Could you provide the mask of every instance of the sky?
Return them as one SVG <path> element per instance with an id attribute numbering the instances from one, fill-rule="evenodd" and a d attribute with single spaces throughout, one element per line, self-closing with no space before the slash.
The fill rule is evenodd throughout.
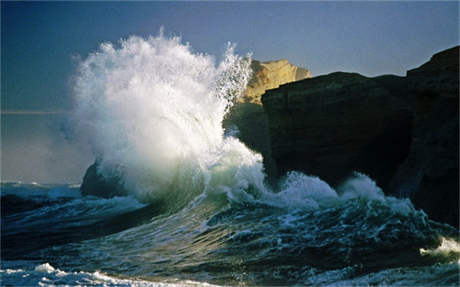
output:
<path id="1" fill-rule="evenodd" d="M 369 76 L 386 74 L 405 75 L 406 71 L 424 63 L 435 53 L 459 44 L 459 2 L 224 2 L 7 2 L 1 1 L 1 94 L 2 126 L 1 143 L 2 180 L 77 182 L 81 179 L 86 165 L 93 160 L 89 150 L 65 138 L 66 112 L 72 105 L 72 81 L 79 59 L 83 59 L 103 42 L 116 42 L 131 35 L 143 36 L 156 35 L 163 25 L 165 35 L 181 36 L 184 42 L 189 42 L 194 51 L 218 56 L 223 54 L 227 42 L 235 43 L 239 54 L 252 53 L 254 59 L 265 61 L 285 58 L 293 64 L 307 68 L 315 76 L 337 71 L 356 72 Z M 57 171 L 50 165 L 61 165 Z"/>

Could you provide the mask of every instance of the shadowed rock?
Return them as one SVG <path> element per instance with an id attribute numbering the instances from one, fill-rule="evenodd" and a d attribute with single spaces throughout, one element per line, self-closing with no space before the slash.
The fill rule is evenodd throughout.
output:
<path id="1" fill-rule="evenodd" d="M 262 154 L 265 171 L 269 178 L 272 179 L 277 175 L 276 167 L 271 155 L 271 151 L 267 117 L 261 105 L 250 103 L 236 103 L 232 108 L 230 112 L 226 117 L 223 123 L 224 128 L 228 131 L 236 128 L 235 136 L 241 140 L 246 146 L 253 150 Z"/>
<path id="2" fill-rule="evenodd" d="M 87 170 L 84 176 L 82 184 L 80 188 L 82 195 L 91 195 L 106 198 L 111 198 L 117 196 L 126 195 L 121 179 L 115 176 L 113 177 L 107 178 L 98 172 L 98 164 L 96 160 Z"/>
<path id="3" fill-rule="evenodd" d="M 276 89 L 268 90 L 261 98 L 268 117 L 272 156 L 281 175 L 290 170 L 299 170 L 319 176 L 334 185 L 338 184 L 353 170 L 361 171 L 371 176 L 388 193 L 403 197 L 410 197 L 415 206 L 422 209 L 433 219 L 458 227 L 459 157 L 459 46 L 434 54 L 430 61 L 417 68 L 407 72 L 407 78 L 388 75 L 370 78 L 351 73 L 334 73 L 283 85 Z"/>
<path id="4" fill-rule="evenodd" d="M 279 88 L 267 91 L 262 98 L 264 108 L 268 115 L 272 154 L 281 175 L 290 170 L 300 170 L 320 177 L 333 185 L 338 184 L 354 170 L 370 175 L 381 186 L 387 185 L 397 167 L 401 164 L 408 152 L 412 117 L 407 101 L 394 93 L 382 83 L 385 79 L 376 80 L 354 73 L 337 72 L 280 86 Z"/>
<path id="5" fill-rule="evenodd" d="M 416 206 L 423 209 L 432 219 L 449 223 L 455 227 L 459 227 L 459 213 L 458 209 L 459 195 L 459 105 L 459 48 L 458 46 L 434 55 L 428 62 L 418 68 L 407 71 L 407 78 L 411 92 L 414 96 L 414 128 L 412 134 L 412 142 L 408 157 L 398 170 L 392 182 L 391 192 L 402 197 L 410 197 Z"/>

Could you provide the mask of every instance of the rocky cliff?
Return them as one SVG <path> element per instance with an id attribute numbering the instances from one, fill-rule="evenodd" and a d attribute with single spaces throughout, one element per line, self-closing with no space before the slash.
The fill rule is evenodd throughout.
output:
<path id="1" fill-rule="evenodd" d="M 276 61 L 262 62 L 256 60 L 252 60 L 251 66 L 253 73 L 244 95 L 232 108 L 230 112 L 224 120 L 223 125 L 226 130 L 237 128 L 236 136 L 248 147 L 262 154 L 264 162 L 265 171 L 270 178 L 274 178 L 277 174 L 276 167 L 272 158 L 268 128 L 268 124 L 267 117 L 261 105 L 261 95 L 268 89 L 275 88 L 283 84 L 311 77 L 310 73 L 307 69 L 301 68 L 291 64 L 285 59 Z"/>
<path id="2" fill-rule="evenodd" d="M 430 61 L 418 68 L 407 72 L 407 77 L 387 76 L 368 78 L 353 73 L 335 73 L 283 85 L 276 89 L 268 90 L 261 98 L 268 117 L 272 156 L 281 175 L 290 170 L 301 170 L 309 174 L 317 175 L 334 185 L 338 184 L 354 170 L 368 174 L 388 193 L 411 198 L 417 208 L 423 208 L 431 218 L 458 226 L 458 129 L 459 63 L 458 52 L 460 48 L 456 47 L 434 55 Z"/>
<path id="3" fill-rule="evenodd" d="M 280 85 L 283 84 L 311 77 L 310 72 L 306 69 L 290 64 L 286 59 L 276 61 L 262 62 L 255 60 L 252 61 L 251 66 L 253 73 L 244 96 L 241 100 L 243 102 L 248 102 L 257 104 L 261 104 L 261 96 L 266 90 L 276 88 Z"/>
<path id="4" fill-rule="evenodd" d="M 270 179 L 274 179 L 277 175 L 276 166 L 272 158 L 268 126 L 267 114 L 264 111 L 262 106 L 254 103 L 237 103 L 226 117 L 223 123 L 223 127 L 228 131 L 231 130 L 236 130 L 235 136 L 241 140 L 247 147 L 262 154 L 265 171 Z"/>
<path id="5" fill-rule="evenodd" d="M 395 170 L 401 164 L 408 152 L 412 119 L 407 102 L 395 95 L 381 83 L 358 74 L 337 72 L 329 75 L 312 78 L 281 86 L 277 89 L 267 91 L 262 98 L 264 108 L 268 115 L 272 154 L 281 174 L 291 170 L 299 170 L 319 176 L 334 185 L 338 184 L 355 170 L 363 172 L 375 179 L 379 185 L 386 186 L 392 177 L 390 170 Z"/>
<path id="6" fill-rule="evenodd" d="M 407 79 L 410 92 L 413 96 L 414 128 L 412 132 L 412 141 L 409 154 L 407 158 L 398 170 L 392 182 L 391 191 L 398 196 L 410 197 L 416 206 L 423 209 L 433 219 L 447 222 L 455 226 L 459 227 L 459 214 L 458 210 L 459 194 L 459 46 L 434 55 L 431 60 L 420 67 L 407 72 Z"/>

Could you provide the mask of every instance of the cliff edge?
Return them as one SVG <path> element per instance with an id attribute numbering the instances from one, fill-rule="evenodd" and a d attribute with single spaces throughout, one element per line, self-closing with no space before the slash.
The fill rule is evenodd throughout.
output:
<path id="1" fill-rule="evenodd" d="M 264 109 L 268 115 L 272 154 L 281 175 L 290 170 L 298 170 L 318 176 L 333 185 L 339 184 L 354 171 L 359 171 L 369 175 L 381 186 L 386 186 L 390 181 L 394 171 L 403 161 L 408 152 L 412 120 L 412 116 L 407 102 L 378 81 L 355 73 L 336 72 L 328 75 L 312 78 L 281 86 L 277 89 L 269 90 L 262 97 Z"/>
<path id="2" fill-rule="evenodd" d="M 290 64 L 287 60 L 284 59 L 276 61 L 261 62 L 256 60 L 252 60 L 251 66 L 253 74 L 248 84 L 247 89 L 244 95 L 239 101 L 258 104 L 261 105 L 261 96 L 266 90 L 276 88 L 281 85 L 287 83 L 311 77 L 310 71 L 306 69 Z"/>

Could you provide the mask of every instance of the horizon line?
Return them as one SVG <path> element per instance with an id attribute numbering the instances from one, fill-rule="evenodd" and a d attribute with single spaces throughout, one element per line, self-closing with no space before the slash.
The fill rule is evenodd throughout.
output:
<path id="1" fill-rule="evenodd" d="M 62 110 L 0 110 L 0 114 L 3 115 L 41 115 L 60 114 L 64 114 L 69 112 L 70 111 Z"/>

